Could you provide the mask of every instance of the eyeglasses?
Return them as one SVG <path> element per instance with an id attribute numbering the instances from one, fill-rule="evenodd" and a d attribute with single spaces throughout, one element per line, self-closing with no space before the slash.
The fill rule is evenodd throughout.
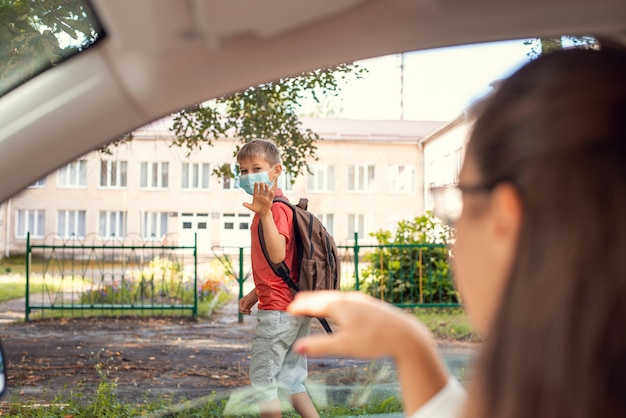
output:
<path id="1" fill-rule="evenodd" d="M 463 209 L 463 193 L 489 193 L 495 186 L 495 184 L 481 185 L 465 185 L 457 184 L 448 186 L 434 187 L 430 187 L 430 192 L 433 198 L 433 212 L 435 216 L 449 226 L 453 227 L 461 216 Z"/>

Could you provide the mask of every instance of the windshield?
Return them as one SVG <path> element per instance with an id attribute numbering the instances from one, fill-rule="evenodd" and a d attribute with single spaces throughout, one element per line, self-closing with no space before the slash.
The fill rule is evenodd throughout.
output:
<path id="1" fill-rule="evenodd" d="M 0 21 L 4 22 L 0 27 L 0 95 L 1 96 L 46 70 L 55 66 L 72 56 L 81 52 L 103 37 L 104 32 L 88 2 L 83 0 L 52 0 L 46 1 L 24 0 L 20 1 L 8 0 L 0 0 Z"/>

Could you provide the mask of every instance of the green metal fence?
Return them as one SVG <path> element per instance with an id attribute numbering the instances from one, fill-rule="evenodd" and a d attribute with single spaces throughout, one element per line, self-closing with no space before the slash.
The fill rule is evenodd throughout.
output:
<path id="1" fill-rule="evenodd" d="M 448 246 L 441 244 L 369 245 L 360 245 L 355 237 L 354 244 L 338 246 L 341 259 L 341 290 L 359 290 L 399 307 L 459 307 L 461 303 L 460 297 L 456 289 L 449 264 L 449 251 Z M 244 255 L 244 248 L 238 248 L 238 251 L 231 251 L 231 255 L 222 255 L 232 262 L 230 271 L 238 272 L 239 297 L 244 296 L 244 286 L 250 275 L 249 257 Z M 243 317 L 239 313 L 239 321 L 243 322 Z"/>
<path id="2" fill-rule="evenodd" d="M 339 246 L 342 262 L 342 290 L 359 290 L 399 307 L 459 307 L 461 302 L 451 274 L 448 246 L 441 244 L 408 244 L 362 245 L 355 238 L 355 244 L 351 246 Z"/>
<path id="3" fill-rule="evenodd" d="M 106 240 L 82 239 L 68 239 L 60 241 L 56 238 L 51 238 L 52 244 L 33 245 L 27 235 L 26 264 L 26 285 L 25 318 L 27 322 L 35 312 L 39 317 L 54 316 L 86 316 L 157 315 L 198 316 L 197 247 L 194 239 L 194 246 L 168 246 L 156 241 L 127 238 L 121 241 L 114 238 Z M 103 243 L 99 245 L 88 245 L 85 243 L 99 241 Z"/>

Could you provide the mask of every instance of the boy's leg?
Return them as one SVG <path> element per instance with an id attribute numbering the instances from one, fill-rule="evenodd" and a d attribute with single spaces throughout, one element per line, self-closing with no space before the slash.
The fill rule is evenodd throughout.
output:
<path id="1" fill-rule="evenodd" d="M 282 418 L 281 406 L 278 398 L 268 401 L 258 403 L 260 411 L 260 418 Z"/>
<path id="2" fill-rule="evenodd" d="M 300 414 L 302 418 L 319 418 L 319 415 L 311 399 L 306 391 L 305 392 L 295 393 L 290 396 L 291 402 L 296 411 Z"/>
<path id="3" fill-rule="evenodd" d="M 308 375 L 307 361 L 306 357 L 298 354 L 293 351 L 293 345 L 297 339 L 310 335 L 311 318 L 289 316 L 286 320 L 292 324 L 294 332 L 285 334 L 289 336 L 289 340 L 284 341 L 289 347 L 280 371 L 278 375 L 278 385 L 288 390 L 290 394 L 290 401 L 298 413 L 304 418 L 319 418 L 319 415 L 310 397 L 306 391 L 304 383 Z"/>
<path id="4" fill-rule="evenodd" d="M 280 416 L 280 403 L 278 399 L 277 383 L 276 378 L 279 372 L 284 357 L 277 358 L 277 354 L 274 349 L 276 342 L 276 331 L 280 322 L 279 311 L 273 311 L 259 310 L 257 313 L 257 323 L 254 336 L 251 347 L 251 354 L 249 376 L 251 384 L 256 391 L 255 396 L 261 410 L 263 417 L 272 417 L 274 412 L 279 414 L 275 416 Z"/>

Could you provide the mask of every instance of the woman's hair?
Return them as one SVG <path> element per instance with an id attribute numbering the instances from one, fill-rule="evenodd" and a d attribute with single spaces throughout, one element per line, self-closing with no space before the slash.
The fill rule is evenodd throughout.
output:
<path id="1" fill-rule="evenodd" d="M 626 275 L 626 51 L 577 49 L 557 52 L 543 56 L 525 66 L 505 81 L 487 102 L 474 126 L 467 149 L 468 156 L 477 164 L 483 183 L 509 182 L 519 191 L 523 207 L 523 216 L 515 259 L 500 305 L 470 384 L 471 394 L 467 412 L 471 417 L 569 417 L 626 417 Z"/>
<path id="2" fill-rule="evenodd" d="M 237 162 L 255 157 L 257 158 L 261 158 L 272 166 L 274 166 L 281 163 L 280 151 L 272 141 L 256 139 L 249 142 L 243 145 L 237 154 Z"/>

